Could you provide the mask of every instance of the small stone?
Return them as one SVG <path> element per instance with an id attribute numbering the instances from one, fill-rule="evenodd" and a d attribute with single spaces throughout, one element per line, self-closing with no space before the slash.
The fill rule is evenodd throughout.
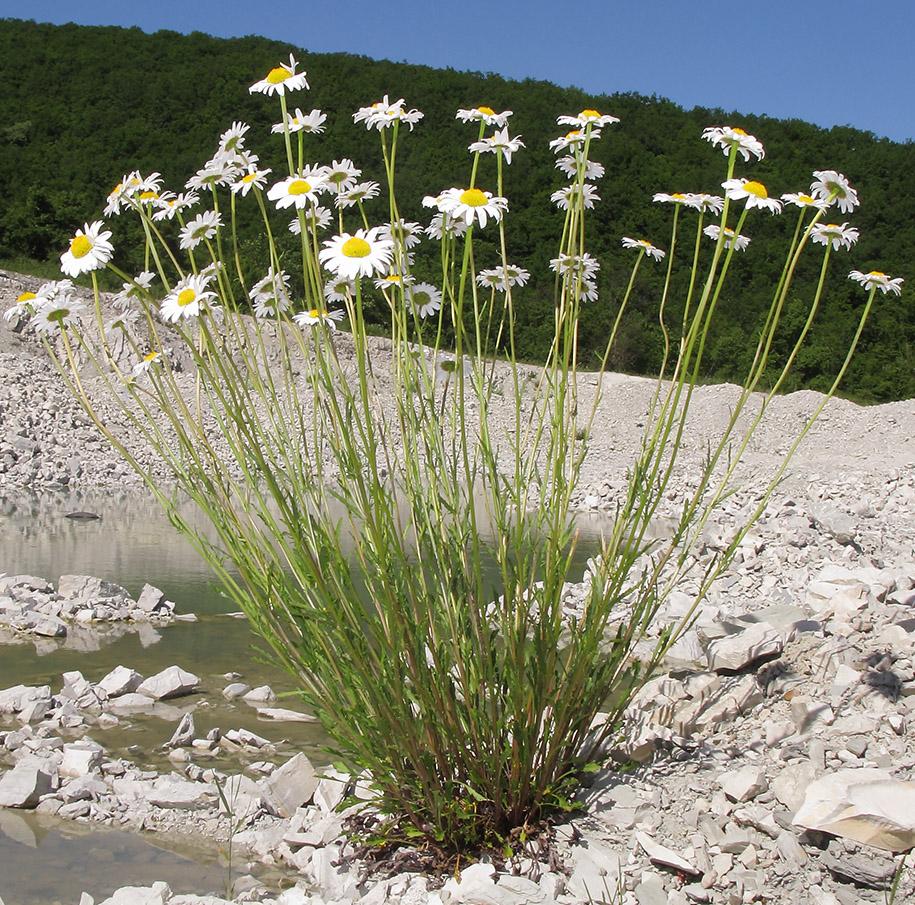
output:
<path id="1" fill-rule="evenodd" d="M 764 770 L 753 767 L 746 767 L 739 770 L 723 774 L 718 780 L 725 794 L 730 800 L 740 803 L 746 802 L 769 789 Z"/>

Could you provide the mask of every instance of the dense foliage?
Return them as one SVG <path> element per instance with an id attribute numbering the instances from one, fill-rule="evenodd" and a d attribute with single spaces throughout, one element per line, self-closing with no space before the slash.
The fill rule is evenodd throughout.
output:
<path id="1" fill-rule="evenodd" d="M 526 144 L 510 167 L 509 259 L 533 272 L 533 280 L 516 298 L 518 355 L 540 359 L 553 331 L 551 241 L 563 220 L 548 196 L 565 182 L 546 143 L 562 132 L 554 117 L 592 107 L 621 118 L 595 146 L 593 156 L 608 168 L 597 188 L 602 198 L 590 221 L 589 251 L 601 259 L 600 300 L 583 311 L 581 326 L 582 361 L 602 350 L 624 288 L 632 257 L 619 247 L 621 235 L 644 237 L 666 248 L 670 209 L 650 201 L 655 192 L 719 191 L 720 155 L 699 139 L 704 126 L 738 125 L 762 139 L 768 155 L 752 172 L 774 195 L 808 188 L 812 169 L 838 169 L 858 188 L 863 205 L 852 218 L 862 237 L 831 277 L 818 322 L 785 389 L 828 388 L 854 332 L 863 298 L 860 287 L 842 278 L 842 269 L 881 270 L 911 279 L 915 226 L 906 203 L 915 196 L 915 148 L 844 126 L 826 130 L 808 124 L 698 108 L 688 112 L 667 100 L 630 93 L 596 96 L 538 81 L 511 82 L 496 76 L 377 61 L 348 54 L 313 54 L 283 43 L 255 37 L 228 40 L 163 31 L 148 35 L 135 28 L 56 26 L 0 19 L 0 200 L 0 261 L 11 267 L 56 260 L 77 226 L 100 215 L 107 194 L 125 171 L 160 172 L 175 191 L 214 150 L 220 133 L 238 118 L 250 124 L 249 143 L 267 166 L 283 169 L 267 108 L 244 88 L 294 51 L 312 86 L 294 105 L 328 111 L 327 134 L 309 137 L 310 163 L 349 157 L 371 177 L 382 171 L 376 136 L 354 125 L 347 114 L 388 94 L 424 111 L 425 117 L 403 154 L 405 176 L 397 188 L 405 218 L 429 222 L 420 200 L 461 181 L 469 158 L 461 151 L 475 136 L 453 117 L 458 108 L 482 104 L 515 111 L 510 127 Z M 734 300 L 722 306 L 705 358 L 705 378 L 724 381 L 746 372 L 780 272 L 782 239 L 794 223 L 762 215 L 752 220 L 750 249 L 736 260 L 730 280 Z M 878 401 L 915 396 L 915 316 L 903 297 L 884 296 L 874 311 L 842 391 L 860 400 Z M 609 364 L 620 371 L 656 372 L 662 350 L 655 303 L 664 271 L 658 267 L 630 300 L 632 316 Z M 771 359 L 774 374 L 792 345 L 791 314 L 806 311 L 807 298 L 789 299 L 783 346 Z M 243 254 L 253 261 L 264 254 L 255 231 L 242 226 Z M 490 156 L 479 180 L 483 188 L 495 188 L 495 162 Z M 438 256 L 431 244 L 418 247 L 417 272 Z M 387 219 L 384 199 L 377 199 L 377 223 Z M 121 263 L 141 266 L 119 247 Z M 477 265 L 491 266 L 488 260 L 482 242 Z M 121 224 L 111 221 L 116 247 Z"/>

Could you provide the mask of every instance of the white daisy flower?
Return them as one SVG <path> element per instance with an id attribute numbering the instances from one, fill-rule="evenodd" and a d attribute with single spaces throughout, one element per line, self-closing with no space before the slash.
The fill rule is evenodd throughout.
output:
<path id="1" fill-rule="evenodd" d="M 815 180 L 811 185 L 811 194 L 819 200 L 837 204 L 842 213 L 850 212 L 859 205 L 857 191 L 850 186 L 846 177 L 834 170 L 814 171 Z"/>
<path id="2" fill-rule="evenodd" d="M 453 376 L 463 369 L 463 362 L 458 362 L 454 355 L 444 354 L 437 357 L 436 362 L 436 383 L 447 385 Z"/>
<path id="3" fill-rule="evenodd" d="M 204 241 L 215 237 L 218 229 L 223 225 L 221 215 L 214 211 L 206 211 L 198 215 L 181 229 L 179 245 L 182 250 L 192 249 Z"/>
<path id="4" fill-rule="evenodd" d="M 842 247 L 849 249 L 859 239 L 859 231 L 847 223 L 840 224 L 825 224 L 819 223 L 813 226 L 810 237 L 813 242 L 827 246 L 832 245 L 833 249 L 837 250 Z"/>
<path id="5" fill-rule="evenodd" d="M 482 139 L 469 145 L 468 149 L 473 152 L 502 153 L 507 163 L 511 164 L 513 153 L 517 152 L 520 148 L 525 147 L 524 143 L 520 140 L 521 136 L 510 137 L 507 127 L 495 132 L 491 137 Z"/>
<path id="6" fill-rule="evenodd" d="M 288 91 L 299 90 L 303 88 L 308 89 L 309 85 L 307 81 L 305 72 L 296 73 L 297 62 L 290 53 L 289 63 L 273 68 L 265 78 L 255 83 L 248 88 L 250 93 L 260 92 L 269 95 L 275 94 L 283 95 Z"/>
<path id="7" fill-rule="evenodd" d="M 897 295 L 901 295 L 903 278 L 890 278 L 886 273 L 878 271 L 873 271 L 865 273 L 855 270 L 849 273 L 849 278 L 853 279 L 860 283 L 864 288 L 870 290 L 878 287 L 884 294 L 891 292 Z"/>
<path id="8" fill-rule="evenodd" d="M 417 314 L 422 320 L 433 316 L 441 309 L 442 299 L 441 292 L 432 284 L 424 282 L 408 287 L 407 295 Z"/>
<path id="9" fill-rule="evenodd" d="M 598 287 L 596 281 L 584 279 L 579 283 L 574 284 L 573 288 L 577 290 L 579 302 L 590 302 L 597 301 L 599 297 Z"/>
<path id="10" fill-rule="evenodd" d="M 748 236 L 742 234 L 735 236 L 734 230 L 730 228 L 724 228 L 724 248 L 730 248 L 733 244 L 738 251 L 745 250 L 751 240 Z M 710 224 L 703 229 L 703 232 L 713 240 L 717 241 L 721 233 L 720 227 L 714 224 Z"/>
<path id="11" fill-rule="evenodd" d="M 560 210 L 568 210 L 571 204 L 580 205 L 588 209 L 593 209 L 595 202 L 601 200 L 594 186 L 589 183 L 574 183 L 552 193 L 550 197 Z"/>
<path id="12" fill-rule="evenodd" d="M 75 237 L 71 241 L 68 250 L 60 256 L 61 271 L 68 276 L 73 277 L 104 267 L 113 257 L 114 249 L 110 242 L 111 232 L 104 229 L 103 221 L 98 220 L 84 226 L 83 230 L 77 230 Z"/>
<path id="13" fill-rule="evenodd" d="M 708 212 L 719 214 L 723 211 L 725 200 L 723 197 L 706 193 L 688 193 L 688 205 L 703 213 Z"/>
<path id="14" fill-rule="evenodd" d="M 319 204 L 302 213 L 308 233 L 316 233 L 326 228 L 331 222 L 333 218 L 332 212 Z M 302 224 L 298 216 L 289 221 L 288 230 L 295 235 L 301 235 Z"/>
<path id="15" fill-rule="evenodd" d="M 570 116 L 566 115 L 557 117 L 557 124 L 564 125 L 576 126 L 580 128 L 584 128 L 589 125 L 599 127 L 620 122 L 619 118 L 613 116 L 608 114 L 601 115 L 598 111 L 591 109 L 586 109 L 576 116 Z"/>
<path id="16" fill-rule="evenodd" d="M 596 140 L 600 138 L 601 132 L 596 129 L 587 134 L 585 130 L 581 129 L 575 129 L 562 136 L 549 142 L 549 147 L 556 153 L 569 150 L 577 151 L 582 147 L 586 139 Z"/>
<path id="17" fill-rule="evenodd" d="M 415 279 L 411 275 L 395 273 L 388 273 L 386 276 L 377 277 L 374 281 L 375 287 L 382 290 L 390 289 L 396 287 L 403 288 L 412 283 Z"/>
<path id="18" fill-rule="evenodd" d="M 330 166 L 323 168 L 323 176 L 327 185 L 335 189 L 339 193 L 345 193 L 356 187 L 358 177 L 362 174 L 362 170 L 354 165 L 352 160 L 345 158 L 340 161 L 334 160 Z"/>
<path id="19" fill-rule="evenodd" d="M 392 103 L 389 102 L 388 95 L 384 95 L 383 100 L 368 107 L 362 107 L 353 116 L 354 122 L 364 121 L 367 129 L 376 128 L 380 131 L 398 121 L 407 123 L 412 131 L 413 127 L 424 115 L 416 109 L 407 112 L 403 106 L 405 99 L 401 98 Z"/>
<path id="20" fill-rule="evenodd" d="M 190 191 L 186 193 L 180 193 L 173 197 L 165 200 L 160 199 L 156 209 L 151 216 L 154 221 L 171 220 L 178 214 L 196 205 L 199 201 L 199 195 L 194 191 Z"/>
<path id="21" fill-rule="evenodd" d="M 507 199 L 476 188 L 463 189 L 457 188 L 450 188 L 440 195 L 438 201 L 439 210 L 457 219 L 462 219 L 469 226 L 476 220 L 484 228 L 490 217 L 498 222 L 508 208 L 508 203 Z"/>
<path id="22" fill-rule="evenodd" d="M 746 162 L 752 153 L 759 160 L 764 159 L 765 153 L 763 145 L 757 139 L 740 128 L 724 126 L 725 127 L 707 127 L 702 134 L 702 138 L 711 142 L 714 147 L 721 147 L 725 156 L 729 156 L 732 148 L 736 148 Z"/>
<path id="23" fill-rule="evenodd" d="M 824 210 L 830 206 L 827 201 L 815 198 L 811 195 L 804 193 L 783 193 L 780 198 L 786 203 L 791 204 L 800 208 L 814 207 L 820 210 Z"/>
<path id="24" fill-rule="evenodd" d="M 239 194 L 245 197 L 253 187 L 262 191 L 266 183 L 266 177 L 273 171 L 270 169 L 259 170 L 256 166 L 248 166 L 248 172 L 229 185 L 233 194 Z"/>
<path id="25" fill-rule="evenodd" d="M 475 108 L 461 109 L 457 111 L 456 118 L 466 122 L 482 121 L 487 125 L 493 125 L 501 127 L 506 127 L 508 118 L 513 114 L 513 111 L 509 110 L 498 113 L 488 106 L 480 106 Z"/>
<path id="26" fill-rule="evenodd" d="M 314 326 L 318 324 L 322 324 L 336 331 L 336 322 L 342 319 L 344 315 L 344 311 L 339 309 L 330 311 L 326 309 L 319 309 L 315 308 L 305 312 L 301 312 L 293 316 L 293 320 L 301 327 Z"/>
<path id="27" fill-rule="evenodd" d="M 640 250 L 646 255 L 658 260 L 662 260 L 666 256 L 666 252 L 658 248 L 648 241 L 643 239 L 636 239 L 629 237 L 622 237 L 622 246 L 625 248 L 632 248 Z"/>
<path id="28" fill-rule="evenodd" d="M 555 166 L 569 177 L 574 178 L 579 175 L 580 161 L 574 156 L 568 155 L 557 159 Z M 592 181 L 603 177 L 605 173 L 605 169 L 603 165 L 595 161 L 588 160 L 583 162 L 583 179 Z"/>
<path id="29" fill-rule="evenodd" d="M 136 309 L 126 308 L 114 316 L 105 326 L 106 333 L 118 328 L 126 331 L 132 325 L 139 319 L 139 313 Z"/>
<path id="30" fill-rule="evenodd" d="M 353 279 L 342 277 L 338 277 L 327 282 L 323 290 L 324 297 L 328 302 L 333 301 L 345 302 L 353 297 L 355 293 L 355 283 Z"/>
<path id="31" fill-rule="evenodd" d="M 52 335 L 63 329 L 71 327 L 79 323 L 82 313 L 85 309 L 85 305 L 68 292 L 58 294 L 55 298 L 49 299 L 36 308 L 31 324 L 38 333 Z"/>
<path id="32" fill-rule="evenodd" d="M 384 224 L 381 228 L 381 234 L 386 236 L 396 243 L 407 249 L 413 248 L 422 241 L 423 228 L 416 222 L 407 222 L 402 219 L 395 223 Z"/>
<path id="33" fill-rule="evenodd" d="M 144 271 L 138 275 L 131 281 L 124 282 L 121 289 L 112 299 L 113 304 L 120 309 L 128 309 L 135 300 L 142 300 L 147 294 L 156 275 L 150 271 Z"/>
<path id="34" fill-rule="evenodd" d="M 302 175 L 293 175 L 274 185 L 267 192 L 268 199 L 275 202 L 278 209 L 293 207 L 297 209 L 302 209 L 318 202 L 317 193 L 322 184 L 319 177 L 311 174 L 309 179 Z"/>
<path id="35" fill-rule="evenodd" d="M 133 367 L 132 372 L 134 378 L 147 374 L 154 366 L 163 364 L 169 349 L 165 350 L 155 350 L 150 352 L 139 362 Z"/>
<path id="36" fill-rule="evenodd" d="M 286 311 L 292 306 L 289 296 L 289 276 L 282 270 L 277 274 L 271 266 L 267 274 L 253 286 L 249 292 L 249 296 L 254 306 L 253 310 L 256 317 L 270 317 Z"/>
<path id="37" fill-rule="evenodd" d="M 551 259 L 550 266 L 553 271 L 565 276 L 579 277 L 583 280 L 594 280 L 600 268 L 600 263 L 587 252 L 582 255 L 575 255 L 561 254 L 559 258 Z"/>
<path id="38" fill-rule="evenodd" d="M 319 254 L 319 259 L 323 266 L 337 276 L 351 279 L 361 276 L 371 276 L 385 273 L 391 263 L 394 250 L 393 242 L 381 234 L 381 227 L 373 227 L 368 230 L 360 229 L 354 234 L 344 233 L 325 241 L 324 247 Z"/>
<path id="39" fill-rule="evenodd" d="M 171 323 L 175 323 L 182 319 L 198 317 L 203 311 L 214 310 L 215 306 L 212 304 L 217 297 L 215 292 L 205 289 L 212 276 L 203 272 L 197 275 L 190 275 L 181 280 L 163 301 L 160 307 L 160 314 L 163 320 Z"/>
<path id="40" fill-rule="evenodd" d="M 236 121 L 231 124 L 230 128 L 221 134 L 219 144 L 220 151 L 237 151 L 243 148 L 244 144 L 244 136 L 250 127 L 246 124 L 240 121 Z"/>
<path id="41" fill-rule="evenodd" d="M 746 209 L 758 208 L 765 209 L 774 214 L 781 213 L 782 207 L 781 202 L 769 197 L 766 188 L 762 183 L 741 178 L 733 178 L 721 183 L 729 200 L 745 200 Z"/>
<path id="42" fill-rule="evenodd" d="M 32 316 L 35 312 L 36 306 L 42 301 L 36 293 L 30 291 L 26 291 L 18 296 L 15 304 L 4 312 L 4 320 L 9 321 L 15 318 L 27 315 Z"/>
<path id="43" fill-rule="evenodd" d="M 380 187 L 378 183 L 373 181 L 367 181 L 358 184 L 351 189 L 344 193 L 338 194 L 335 199 L 335 203 L 338 208 L 347 208 L 376 197 L 379 193 Z"/>
<path id="44" fill-rule="evenodd" d="M 286 127 L 290 133 L 300 131 L 318 134 L 324 132 L 324 123 L 327 117 L 319 109 L 314 109 L 307 115 L 299 108 L 295 108 L 294 113 L 286 113 Z M 282 122 L 271 126 L 271 133 L 284 133 L 284 126 Z"/>
<path id="45" fill-rule="evenodd" d="M 430 224 L 425 230 L 426 234 L 434 239 L 441 240 L 447 235 L 453 238 L 466 234 L 468 226 L 464 219 L 460 219 L 456 218 L 449 213 L 439 212 L 432 217 Z"/>
<path id="46" fill-rule="evenodd" d="M 654 194 L 652 198 L 653 202 L 667 203 L 684 206 L 692 206 L 690 203 L 690 195 L 683 193 L 674 193 L 672 194 L 660 192 Z"/>

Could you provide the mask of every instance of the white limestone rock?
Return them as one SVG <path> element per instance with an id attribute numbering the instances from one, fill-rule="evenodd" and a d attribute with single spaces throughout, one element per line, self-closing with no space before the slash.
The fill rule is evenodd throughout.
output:
<path id="1" fill-rule="evenodd" d="M 769 789 L 764 770 L 750 765 L 739 770 L 727 772 L 719 777 L 719 783 L 726 796 L 732 801 L 739 803 L 744 803 Z"/>
<path id="2" fill-rule="evenodd" d="M 148 678 L 139 685 L 137 689 L 138 693 L 157 700 L 165 700 L 195 693 L 199 689 L 200 680 L 197 676 L 180 668 L 175 664 Z"/>
<path id="3" fill-rule="evenodd" d="M 100 767 L 104 757 L 104 747 L 85 739 L 79 742 L 64 744 L 62 751 L 62 759 L 58 769 L 61 775 L 71 777 L 80 777 L 94 772 Z"/>
<path id="4" fill-rule="evenodd" d="M 21 761 L 0 778 L 0 807 L 21 808 L 34 808 L 38 803 L 41 796 L 51 792 L 53 787 L 53 778 L 52 774 L 42 769 L 38 764 Z"/>
<path id="5" fill-rule="evenodd" d="M 142 675 L 134 670 L 120 664 L 112 670 L 96 683 L 96 689 L 102 690 L 109 699 L 135 692 L 143 680 Z"/>
<path id="6" fill-rule="evenodd" d="M 794 824 L 806 829 L 824 832 L 850 839 L 892 852 L 905 852 L 915 847 L 915 784 L 895 779 L 887 771 L 869 768 L 836 771 L 820 778 L 807 788 L 803 805 L 794 818 Z"/>
<path id="7" fill-rule="evenodd" d="M 709 669 L 718 672 L 724 670 L 737 671 L 762 658 L 781 654 L 784 646 L 781 634 L 776 628 L 764 622 L 751 624 L 741 632 L 716 639 L 710 642 L 706 651 Z"/>
<path id="8" fill-rule="evenodd" d="M 319 781 L 313 766 L 304 753 L 299 753 L 272 772 L 270 776 L 259 781 L 268 799 L 282 817 L 292 817 L 298 808 L 306 804 L 311 800 Z"/>

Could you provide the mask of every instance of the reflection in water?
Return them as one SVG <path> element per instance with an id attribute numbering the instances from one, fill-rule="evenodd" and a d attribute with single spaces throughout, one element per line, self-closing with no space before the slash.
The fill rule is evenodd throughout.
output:
<path id="1" fill-rule="evenodd" d="M 183 844 L 184 854 L 174 853 L 153 837 L 100 828 L 0 808 L 0 889 L 4 905 L 74 905 L 85 890 L 98 901 L 125 885 L 147 886 L 165 878 L 174 893 L 223 893 L 227 875 L 226 867 L 219 863 L 219 854 L 215 847 L 198 846 L 194 851 L 188 841 Z"/>

